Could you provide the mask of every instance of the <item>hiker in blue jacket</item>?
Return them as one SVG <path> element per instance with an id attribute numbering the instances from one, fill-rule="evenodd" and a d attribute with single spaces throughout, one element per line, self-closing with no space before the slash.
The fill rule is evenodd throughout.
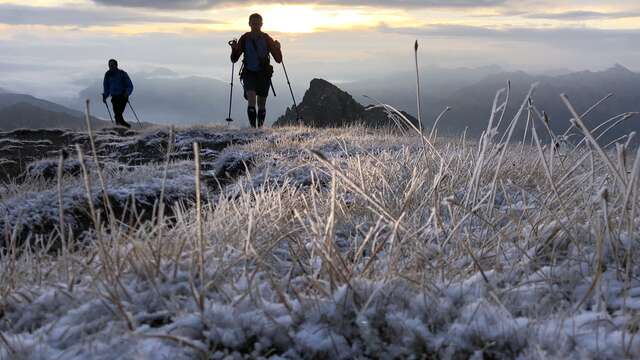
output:
<path id="1" fill-rule="evenodd" d="M 270 63 L 270 53 L 278 64 L 282 62 L 282 55 L 280 43 L 261 31 L 263 20 L 260 14 L 254 13 L 249 18 L 249 25 L 252 31 L 246 33 L 240 37 L 239 41 L 233 40 L 230 44 L 232 49 L 231 60 L 233 63 L 237 62 L 242 54 L 244 54 L 243 63 L 243 69 L 241 73 L 245 96 L 248 102 L 247 114 L 251 127 L 255 127 L 259 128 L 263 126 L 266 116 L 266 102 L 271 84 L 271 78 L 273 74 L 273 67 Z M 256 112 L 256 103 L 259 109 Z"/>
<path id="2" fill-rule="evenodd" d="M 130 128 L 130 124 L 126 122 L 123 116 L 124 111 L 128 102 L 129 97 L 132 93 L 134 88 L 130 78 L 126 72 L 118 68 L 118 62 L 114 59 L 110 59 L 108 62 L 109 69 L 104 75 L 102 100 L 106 105 L 106 100 L 110 95 L 115 117 L 116 124 L 125 127 Z"/>

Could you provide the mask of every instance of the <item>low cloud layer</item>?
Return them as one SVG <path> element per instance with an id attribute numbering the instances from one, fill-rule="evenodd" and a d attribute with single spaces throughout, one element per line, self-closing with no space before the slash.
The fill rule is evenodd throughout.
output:
<path id="1" fill-rule="evenodd" d="M 525 14 L 524 17 L 532 19 L 563 20 L 572 21 L 579 20 L 587 20 L 610 19 L 616 19 L 640 17 L 640 12 L 607 12 L 585 11 L 566 11 L 568 12 L 552 13 L 543 13 Z"/>
<path id="2" fill-rule="evenodd" d="M 380 32 L 429 37 L 456 38 L 481 38 L 492 41 L 534 42 L 548 44 L 556 44 L 560 43 L 564 46 L 570 46 L 575 43 L 593 47 L 597 43 L 599 47 L 606 46 L 619 45 L 628 50 L 628 45 L 640 42 L 640 30 L 631 29 L 627 30 L 618 30 L 577 27 L 555 28 L 540 28 L 518 27 L 503 29 L 495 29 L 483 27 L 450 25 L 436 25 L 425 27 L 393 27 L 383 26 L 378 27 Z"/>

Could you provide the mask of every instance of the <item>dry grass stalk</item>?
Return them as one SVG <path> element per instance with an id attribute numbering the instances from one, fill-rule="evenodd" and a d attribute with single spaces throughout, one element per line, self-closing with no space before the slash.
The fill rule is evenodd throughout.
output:
<path id="1" fill-rule="evenodd" d="M 95 200 L 122 177 L 143 176 L 152 166 L 129 173 L 101 173 L 96 150 L 92 149 L 98 171 L 92 178 L 81 149 L 77 147 L 89 215 L 94 227 L 86 244 L 60 256 L 46 253 L 51 238 L 29 238 L 32 248 L 21 249 L 18 226 L 4 232 L 9 245 L 0 258 L 0 311 L 15 315 L 17 305 L 29 309 L 47 290 L 61 295 L 60 278 L 72 284 L 62 295 L 69 301 L 102 303 L 117 326 L 111 335 L 123 341 L 152 328 L 145 320 L 149 298 L 158 313 L 167 314 L 165 322 L 154 323 L 153 336 L 170 346 L 201 355 L 217 344 L 214 327 L 224 323 L 222 314 L 233 318 L 264 313 L 269 326 L 285 333 L 291 345 L 311 318 L 328 319 L 320 328 L 337 329 L 336 324 L 349 323 L 353 342 L 387 328 L 377 326 L 373 314 L 386 314 L 382 323 L 392 325 L 395 307 L 410 304 L 412 320 L 441 337 L 449 335 L 441 329 L 470 328 L 495 305 L 511 332 L 491 341 L 477 334 L 483 350 L 508 351 L 496 344 L 512 340 L 520 330 L 533 335 L 553 319 L 593 312 L 618 303 L 607 300 L 603 284 L 615 284 L 629 301 L 637 286 L 633 256 L 637 249 L 640 150 L 633 155 L 626 144 L 619 144 L 613 158 L 573 112 L 577 125 L 587 138 L 586 146 L 560 154 L 542 143 L 532 122 L 535 110 L 527 98 L 510 124 L 499 124 L 506 108 L 502 90 L 495 99 L 490 124 L 480 140 L 424 137 L 416 127 L 413 138 L 355 128 L 325 131 L 303 128 L 268 130 L 268 139 L 235 146 L 228 151 L 260 154 L 244 174 L 216 187 L 209 203 L 203 195 L 206 159 L 197 143 L 193 145 L 194 163 L 170 161 L 179 150 L 170 132 L 164 162 L 153 169 L 162 187 L 150 219 L 139 209 L 140 203 L 135 197 L 125 202 L 126 216 L 103 225 Z M 164 212 L 175 169 L 184 169 L 191 187 L 191 166 L 195 166 L 195 202 L 178 204 Z M 634 355 L 634 322 L 629 305 L 624 305 L 616 324 L 607 326 L 624 333 L 624 351 Z M 519 118 L 527 109 L 527 134 L 520 144 L 511 144 Z M 1 341 L 9 354 L 21 351 L 12 332 L 3 331 Z M 57 207 L 68 187 L 59 163 Z M 61 317 L 78 311 L 62 301 Z M 531 336 L 521 341 L 551 352 Z M 194 313 L 200 316 L 186 330 L 174 324 L 187 324 Z M 593 207 L 593 195 L 605 186 L 597 205 Z M 278 317 L 291 317 L 290 325 L 282 326 Z M 372 340 L 382 355 L 384 340 Z M 62 235 L 69 223 L 57 218 Z M 326 308 L 345 310 L 332 318 Z M 330 351 L 340 348 L 339 336 L 332 334 L 335 343 Z M 103 177 L 99 185 L 93 188 L 92 179 Z M 496 132 L 493 120 L 507 131 Z M 28 185 L 11 191 L 27 193 Z M 393 330 L 409 335 L 401 325 Z M 521 347 L 508 354 L 523 355 Z M 523 328 L 516 319 L 528 319 Z M 557 336 L 567 336 L 559 326 Z"/>

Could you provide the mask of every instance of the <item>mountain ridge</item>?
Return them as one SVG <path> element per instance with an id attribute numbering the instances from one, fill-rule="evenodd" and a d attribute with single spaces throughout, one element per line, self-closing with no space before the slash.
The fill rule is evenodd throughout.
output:
<path id="1" fill-rule="evenodd" d="M 27 103 L 49 111 L 64 113 L 70 115 L 77 117 L 81 117 L 85 115 L 79 110 L 69 108 L 65 106 L 27 94 L 5 92 L 5 93 L 0 92 L 0 109 L 20 103 Z"/>
<path id="2" fill-rule="evenodd" d="M 635 73 L 620 65 L 602 71 L 573 73 L 554 77 L 550 76 L 531 75 L 521 71 L 491 75 L 473 85 L 457 90 L 449 99 L 428 103 L 432 108 L 425 126 L 431 126 L 437 110 L 449 105 L 452 109 L 438 126 L 439 130 L 447 133 L 456 134 L 468 128 L 470 135 L 478 135 L 484 130 L 491 111 L 491 105 L 497 90 L 510 86 L 510 100 L 506 114 L 507 118 L 512 117 L 516 114 L 532 83 L 539 83 L 532 96 L 533 104 L 539 112 L 545 112 L 551 120 L 549 126 L 556 134 L 564 132 L 570 125 L 571 114 L 561 99 L 560 94 L 566 94 L 578 112 L 585 111 L 600 100 L 613 93 L 612 96 L 593 110 L 585 120 L 586 124 L 591 128 L 614 116 L 622 113 L 640 111 L 640 74 Z M 640 126 L 635 121 L 628 121 L 621 124 L 607 135 L 603 136 L 603 141 L 610 141 L 631 132 L 640 130 Z M 539 121 L 534 118 L 534 123 L 540 126 L 541 133 L 547 132 Z M 517 134 L 523 132 L 524 128 L 519 126 L 516 130 Z M 478 118 L 478 114 L 485 114 L 485 117 Z M 477 117 L 475 121 L 469 121 L 473 116 Z"/>
<path id="3" fill-rule="evenodd" d="M 14 104 L 0 108 L 0 128 L 4 131 L 9 131 L 22 128 L 35 129 L 59 128 L 76 129 L 86 129 L 85 118 L 72 116 L 67 113 L 48 110 L 26 102 L 19 102 Z M 110 127 L 111 123 L 93 117 L 91 118 L 92 126 L 97 128 Z"/>

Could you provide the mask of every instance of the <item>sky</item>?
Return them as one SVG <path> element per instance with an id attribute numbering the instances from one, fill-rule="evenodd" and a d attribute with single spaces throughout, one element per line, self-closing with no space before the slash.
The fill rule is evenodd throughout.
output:
<path id="1" fill-rule="evenodd" d="M 618 63 L 640 72 L 640 0 L 392 0 L 244 1 L 207 0 L 40 0 L 23 1 L 0 0 L 0 87 L 44 97 L 74 96 L 91 78 L 102 78 L 108 58 L 117 58 L 122 68 L 132 73 L 164 67 L 183 75 L 206 76 L 228 81 L 230 70 L 228 41 L 248 30 L 248 15 L 256 11 L 264 15 L 264 31 L 281 41 L 288 73 L 296 80 L 320 77 L 337 82 L 347 82 L 410 70 L 413 66 L 413 42 L 418 39 L 421 67 L 474 67 L 496 64 L 510 70 L 537 72 L 559 69 L 582 70 L 587 69 L 600 70 Z"/>

